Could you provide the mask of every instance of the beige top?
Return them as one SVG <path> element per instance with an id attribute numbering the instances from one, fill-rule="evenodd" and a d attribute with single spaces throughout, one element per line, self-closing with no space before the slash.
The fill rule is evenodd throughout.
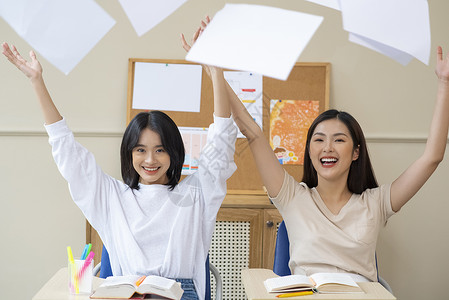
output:
<path id="1" fill-rule="evenodd" d="M 375 257 L 376 242 L 380 228 L 386 225 L 387 219 L 394 214 L 390 201 L 390 184 L 381 186 L 377 188 L 365 190 L 362 194 L 354 194 L 336 216 L 328 209 L 315 188 L 309 189 L 305 183 L 299 183 L 285 171 L 283 186 L 277 197 L 271 199 L 283 217 L 286 225 L 290 243 L 290 257 L 289 266 L 293 274 L 303 274 L 310 275 L 317 272 L 340 272 L 360 274 L 372 281 L 377 281 L 377 271 Z"/>

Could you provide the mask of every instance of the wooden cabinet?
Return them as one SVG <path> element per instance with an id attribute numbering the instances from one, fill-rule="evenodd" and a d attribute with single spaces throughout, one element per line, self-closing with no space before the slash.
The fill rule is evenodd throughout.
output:
<path id="1" fill-rule="evenodd" d="M 273 265 L 276 236 L 278 225 L 282 219 L 276 208 L 272 205 L 267 196 L 263 191 L 229 191 L 218 214 L 214 233 L 209 253 L 211 262 L 215 265 L 220 272 L 223 282 L 223 299 L 246 299 L 243 285 L 240 276 L 242 269 L 251 268 L 267 268 L 272 269 Z"/>
<path id="2" fill-rule="evenodd" d="M 223 281 L 223 299 L 246 299 L 240 276 L 240 271 L 245 268 L 267 268 L 272 269 L 273 265 L 276 236 L 278 225 L 282 220 L 281 216 L 263 191 L 239 190 L 233 190 L 228 192 L 218 213 L 216 225 L 209 253 L 211 262 L 217 267 L 221 274 Z M 101 253 L 102 243 L 95 230 L 87 222 L 86 231 L 86 241 L 93 244 L 92 248 L 95 253 Z M 101 257 L 96 255 L 97 262 Z"/>
<path id="3" fill-rule="evenodd" d="M 271 208 L 269 209 L 264 209 L 264 219 L 263 240 L 263 244 L 262 263 L 261 267 L 263 268 L 272 269 L 273 267 L 275 246 L 276 240 L 277 231 L 279 224 L 283 221 L 281 216 L 276 208 Z"/>
<path id="4" fill-rule="evenodd" d="M 250 242 L 249 267 L 254 268 L 272 268 L 273 264 L 276 235 L 278 226 L 282 219 L 279 213 L 263 191 L 229 191 L 217 216 L 217 222 L 249 222 Z M 237 236 L 243 234 L 236 231 L 233 236 Z M 214 233 L 213 244 L 216 237 Z"/>

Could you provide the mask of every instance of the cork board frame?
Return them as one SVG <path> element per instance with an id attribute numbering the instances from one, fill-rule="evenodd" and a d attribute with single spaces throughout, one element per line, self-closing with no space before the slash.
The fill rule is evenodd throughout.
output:
<path id="1" fill-rule="evenodd" d="M 329 109 L 329 89 L 330 63 L 296 63 L 286 81 L 263 77 L 263 130 L 267 140 L 269 137 L 269 110 L 270 100 L 274 99 L 297 100 L 312 100 L 319 101 L 319 113 Z M 228 181 L 228 189 L 233 190 L 262 190 L 263 186 L 246 139 L 237 139 L 235 155 L 235 161 L 237 165 L 237 170 Z M 213 90 L 211 81 L 203 70 L 201 93 L 201 99 L 200 112 L 191 112 L 163 111 L 173 119 L 178 126 L 193 127 L 208 127 L 213 121 Z M 152 63 L 181 64 L 196 64 L 183 60 L 130 58 L 128 66 L 127 111 L 127 124 L 139 113 L 146 110 L 132 109 L 135 62 Z M 302 180 L 303 168 L 301 165 L 285 165 L 283 167 L 298 181 Z"/>

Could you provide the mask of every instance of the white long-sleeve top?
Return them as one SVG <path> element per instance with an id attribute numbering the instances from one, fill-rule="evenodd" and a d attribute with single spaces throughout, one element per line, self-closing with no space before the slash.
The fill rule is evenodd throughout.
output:
<path id="1" fill-rule="evenodd" d="M 62 175 L 68 182 L 72 198 L 90 223 L 97 231 L 109 253 L 113 275 L 128 275 L 132 274 L 143 275 L 153 274 L 169 278 L 193 278 L 199 299 L 203 299 L 205 294 L 205 263 L 210 245 L 217 213 L 226 194 L 226 180 L 235 172 L 234 154 L 237 131 L 231 118 L 214 117 L 214 123 L 209 128 L 207 143 L 201 155 L 198 171 L 182 180 L 173 191 L 169 191 L 168 186 L 159 184 L 147 185 L 139 184 L 139 190 L 132 190 L 128 185 L 104 173 L 97 164 L 93 155 L 75 140 L 73 134 L 64 120 L 45 126 L 48 133 L 54 159 Z"/>

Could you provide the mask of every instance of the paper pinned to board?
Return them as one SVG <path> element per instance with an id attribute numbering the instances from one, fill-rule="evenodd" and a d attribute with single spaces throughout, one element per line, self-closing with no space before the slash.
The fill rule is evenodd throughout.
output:
<path id="1" fill-rule="evenodd" d="M 269 125 L 270 124 L 269 142 L 280 164 L 295 164 L 304 165 L 304 150 L 306 145 L 308 129 L 319 114 L 319 101 L 313 100 L 282 100 L 272 99 L 270 103 Z"/>
<path id="2" fill-rule="evenodd" d="M 247 110 L 250 115 L 260 128 L 263 128 L 263 79 L 262 75 L 249 72 L 229 71 L 224 72 L 224 77 L 235 93 Z M 246 138 L 239 129 L 237 138 Z"/>
<path id="3" fill-rule="evenodd" d="M 183 164 L 182 171 L 182 175 L 190 175 L 197 171 L 200 165 L 200 156 L 201 152 L 204 148 L 207 143 L 208 128 L 192 127 L 179 127 L 180 132 L 183 140 L 185 151 L 185 158 Z"/>
<path id="4" fill-rule="evenodd" d="M 137 109 L 194 112 L 200 112 L 201 96 L 202 68 L 200 65 L 192 64 L 174 64 L 158 63 L 136 62 L 134 70 L 134 78 L 132 108 Z"/>
<path id="5" fill-rule="evenodd" d="M 251 72 L 282 80 L 286 80 L 298 58 L 322 22 L 323 17 L 267 6 L 240 4 L 226 4 L 224 8 L 217 13 L 193 46 L 186 56 L 186 60 L 211 65 L 232 69 Z"/>
<path id="6" fill-rule="evenodd" d="M 410 60 L 410 56 L 416 58 L 428 66 L 430 55 L 430 28 L 428 4 L 426 0 L 397 0 L 393 1 L 389 0 L 340 0 L 344 29 L 352 34 L 349 40 L 381 53 L 396 60 L 402 64 L 407 64 Z"/>
<path id="7" fill-rule="evenodd" d="M 66 75 L 78 64 L 115 24 L 115 20 L 111 17 L 93 0 L 69 0 L 65 1 L 55 0 L 38 1 L 30 0 L 18 0 L 10 1 L 0 0 L 0 15 L 30 46 L 58 69 Z"/>
<path id="8" fill-rule="evenodd" d="M 120 3 L 127 16 L 139 37 L 146 33 L 161 22 L 179 8 L 183 4 L 188 0 L 172 0 L 168 1 L 154 0 L 119 0 Z"/>

